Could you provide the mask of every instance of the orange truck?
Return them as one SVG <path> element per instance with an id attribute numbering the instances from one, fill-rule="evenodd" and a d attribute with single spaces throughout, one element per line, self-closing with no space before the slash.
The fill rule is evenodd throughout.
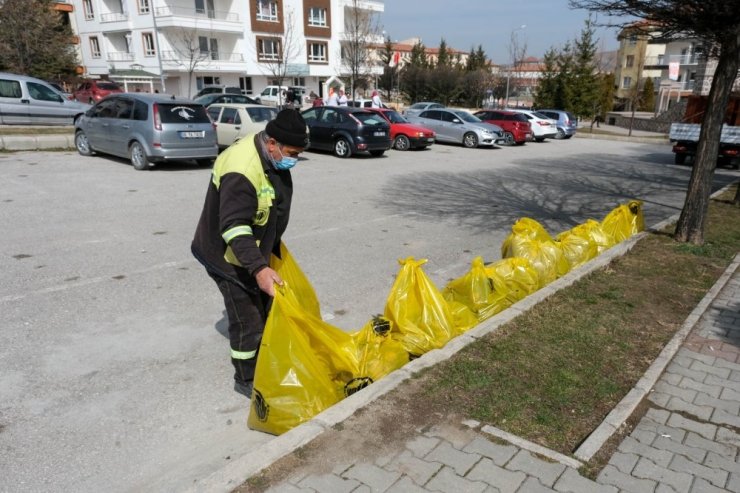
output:
<path id="1" fill-rule="evenodd" d="M 673 149 L 676 164 L 683 164 L 689 159 L 694 161 L 701 128 L 701 124 L 707 104 L 707 96 L 691 96 L 688 99 L 686 110 L 682 122 L 673 123 L 670 128 L 669 138 L 673 145 Z M 740 97 L 731 97 L 730 101 L 726 110 L 721 134 L 717 166 L 730 166 L 736 169 L 740 166 Z"/>

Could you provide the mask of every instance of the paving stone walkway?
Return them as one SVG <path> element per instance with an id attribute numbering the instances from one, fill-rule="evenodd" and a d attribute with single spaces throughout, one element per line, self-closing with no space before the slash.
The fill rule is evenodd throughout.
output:
<path id="1" fill-rule="evenodd" d="M 337 465 L 330 474 L 295 476 L 268 491 L 275 493 L 308 492 L 330 493 L 351 492 L 421 493 L 426 492 L 477 493 L 540 492 L 609 493 L 740 492 L 740 268 L 732 276 L 694 327 L 649 394 L 650 408 L 629 436 L 625 438 L 594 482 L 578 473 L 579 461 L 516 438 L 510 444 L 502 444 L 500 430 L 473 422 L 465 422 L 474 432 L 462 441 L 460 435 L 436 428 L 423 432 L 405 444 L 405 448 L 371 463 L 362 462 Z"/>

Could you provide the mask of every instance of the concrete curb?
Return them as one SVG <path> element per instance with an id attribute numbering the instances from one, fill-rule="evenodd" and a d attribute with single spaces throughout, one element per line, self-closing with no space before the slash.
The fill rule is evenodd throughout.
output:
<path id="1" fill-rule="evenodd" d="M 309 420 L 246 455 L 236 459 L 226 466 L 194 484 L 188 491 L 229 492 L 252 476 L 321 434 L 327 429 L 348 418 L 359 409 L 387 393 L 418 372 L 447 359 L 474 341 L 491 333 L 555 293 L 591 273 L 606 266 L 613 260 L 629 252 L 649 232 L 642 232 L 627 239 L 503 311 L 448 342 L 443 348 L 433 350 L 412 361 L 364 389 L 343 400 Z M 626 420 L 639 402 L 638 394 L 644 395 L 652 386 L 685 337 L 678 338 L 678 333 L 666 347 L 643 377 L 580 447 L 575 455 L 586 462 Z M 704 311 L 719 290 L 713 287 L 710 291 L 695 310 Z M 492 427 L 486 427 L 484 431 L 503 438 L 502 434 L 515 438 L 517 443 L 527 441 Z M 679 219 L 677 214 L 649 228 L 650 231 L 657 231 Z M 687 334 L 698 319 L 693 312 L 684 324 L 690 324 Z M 720 278 L 725 284 L 731 275 L 729 268 Z M 731 265 L 734 271 L 740 263 L 740 254 Z M 672 351 L 658 371 L 658 360 L 663 361 L 663 357 Z M 729 185 L 711 195 L 715 197 L 733 185 Z M 580 464 L 574 459 L 569 459 L 574 464 Z M 568 459 L 564 456 L 554 460 Z M 674 348 L 674 340 L 678 341 Z"/>
<path id="2" fill-rule="evenodd" d="M 598 139 L 606 140 L 623 141 L 637 143 L 666 144 L 670 143 L 668 137 L 663 138 L 655 137 L 650 137 L 630 136 L 614 134 L 593 134 L 581 132 L 577 132 L 575 136 L 579 138 Z"/>
<path id="3" fill-rule="evenodd" d="M 45 134 L 43 135 L 0 135 L 0 150 L 5 151 L 31 151 L 49 149 L 74 149 L 74 134 Z"/>

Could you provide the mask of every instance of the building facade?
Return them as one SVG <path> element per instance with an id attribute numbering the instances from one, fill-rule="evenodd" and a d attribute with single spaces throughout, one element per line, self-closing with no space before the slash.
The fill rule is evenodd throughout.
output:
<path id="1" fill-rule="evenodd" d="M 73 7 L 74 25 L 80 40 L 81 75 L 92 78 L 108 78 L 125 85 L 128 90 L 151 90 L 191 97 L 200 89 L 209 85 L 239 86 L 245 94 L 255 96 L 266 86 L 276 84 L 275 75 L 285 73 L 284 85 L 297 85 L 321 95 L 325 94 L 327 84 L 342 85 L 338 77 L 343 71 L 341 56 L 342 40 L 347 38 L 344 20 L 350 9 L 359 8 L 371 15 L 378 15 L 385 10 L 382 0 L 67 0 Z"/>

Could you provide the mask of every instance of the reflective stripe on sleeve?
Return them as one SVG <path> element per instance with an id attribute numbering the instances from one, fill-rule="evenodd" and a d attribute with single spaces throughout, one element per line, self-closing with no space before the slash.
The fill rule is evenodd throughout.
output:
<path id="1" fill-rule="evenodd" d="M 222 236 L 223 240 L 229 245 L 230 241 L 236 237 L 241 236 L 252 235 L 253 233 L 251 227 L 246 225 L 242 225 L 231 228 L 223 233 Z"/>
<path id="2" fill-rule="evenodd" d="M 247 360 L 252 359 L 256 356 L 257 350 L 244 352 L 233 350 L 235 349 L 231 349 L 231 357 L 234 359 L 243 360 Z"/>

